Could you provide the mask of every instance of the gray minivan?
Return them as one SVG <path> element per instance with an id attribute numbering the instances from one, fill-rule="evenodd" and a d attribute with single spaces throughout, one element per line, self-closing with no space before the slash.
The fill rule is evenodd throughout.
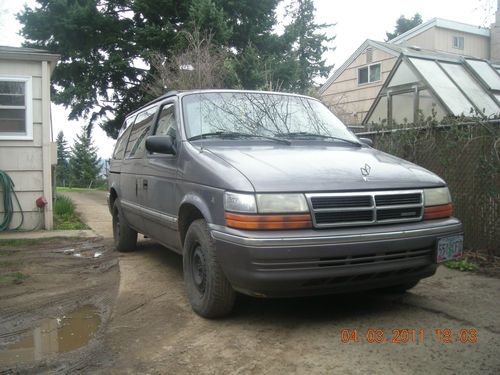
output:
<path id="1" fill-rule="evenodd" d="M 463 249 L 462 225 L 452 214 L 451 197 L 445 182 L 434 174 L 416 165 L 372 148 L 368 139 L 358 138 L 318 100 L 304 96 L 272 92 L 220 90 L 203 90 L 168 93 L 128 115 L 119 135 L 110 166 L 109 183 L 109 207 L 112 215 L 115 244 L 118 251 L 130 251 L 135 248 L 139 232 L 182 255 L 184 276 L 188 297 L 194 311 L 203 317 L 217 317 L 231 312 L 237 292 L 259 297 L 285 297 L 379 289 L 402 292 L 416 285 L 420 279 L 433 275 L 439 262 L 461 256 Z"/>

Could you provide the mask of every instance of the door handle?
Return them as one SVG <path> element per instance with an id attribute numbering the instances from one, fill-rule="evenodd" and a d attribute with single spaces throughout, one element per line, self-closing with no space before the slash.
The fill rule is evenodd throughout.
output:
<path id="1" fill-rule="evenodd" d="M 148 181 L 147 179 L 143 179 L 143 189 L 146 190 L 148 189 Z"/>

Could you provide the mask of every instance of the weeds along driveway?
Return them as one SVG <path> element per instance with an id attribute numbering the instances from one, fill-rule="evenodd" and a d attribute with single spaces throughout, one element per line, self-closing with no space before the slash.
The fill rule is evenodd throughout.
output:
<path id="1" fill-rule="evenodd" d="M 314 298 L 262 300 L 241 296 L 232 315 L 225 319 L 209 321 L 199 317 L 192 312 L 184 292 L 181 257 L 148 240 L 139 241 L 138 251 L 120 255 L 120 285 L 117 303 L 105 339 L 105 348 L 89 370 L 93 373 L 124 373 L 209 374 L 229 373 L 246 374 L 287 374 L 291 373 L 324 374 L 390 373 L 409 374 L 452 374 L 469 373 L 496 374 L 500 368 L 498 349 L 500 342 L 500 280 L 440 267 L 434 277 L 424 280 L 410 292 L 399 296 L 372 293 Z M 89 225 L 102 233 L 111 230 L 111 218 L 107 210 L 104 192 L 79 192 L 70 194 Z M 341 333 L 347 329 L 351 335 L 348 343 L 343 343 Z M 410 330 L 408 342 L 404 343 L 406 335 L 404 329 Z M 381 343 L 370 342 L 382 334 Z M 465 342 L 460 342 L 460 332 Z"/>

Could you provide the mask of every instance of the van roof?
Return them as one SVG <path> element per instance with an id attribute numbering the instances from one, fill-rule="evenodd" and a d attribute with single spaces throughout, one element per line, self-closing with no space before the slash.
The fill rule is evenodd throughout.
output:
<path id="1" fill-rule="evenodd" d="M 235 89 L 193 89 L 191 90 L 175 90 L 169 91 L 163 95 L 147 103 L 126 115 L 126 118 L 130 117 L 143 109 L 151 105 L 159 102 L 170 97 L 196 93 L 206 93 L 215 92 L 213 93 L 222 92 L 236 92 L 259 93 L 279 95 L 285 95 L 301 97 L 317 100 L 317 99 L 309 96 L 291 93 L 272 91 L 251 90 Z"/>

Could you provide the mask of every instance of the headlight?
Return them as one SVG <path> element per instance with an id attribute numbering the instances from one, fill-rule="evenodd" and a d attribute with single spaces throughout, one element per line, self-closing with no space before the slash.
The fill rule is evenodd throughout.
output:
<path id="1" fill-rule="evenodd" d="M 443 205 L 451 203 L 451 198 L 448 187 L 441 187 L 443 188 L 438 188 L 424 189 L 424 202 L 425 206 L 432 206 Z"/>
<path id="2" fill-rule="evenodd" d="M 226 192 L 224 198 L 225 218 L 226 226 L 237 229 L 252 230 L 280 230 L 303 229 L 312 228 L 312 222 L 307 203 L 303 194 L 246 194 Z"/>
<path id="3" fill-rule="evenodd" d="M 309 212 L 307 203 L 303 194 L 257 194 L 256 196 L 258 211 L 260 213 L 296 213 Z"/>
<path id="4" fill-rule="evenodd" d="M 225 192 L 224 199 L 224 207 L 226 211 L 234 212 L 249 213 L 257 213 L 257 208 L 254 194 L 245 194 L 230 192 Z"/>

